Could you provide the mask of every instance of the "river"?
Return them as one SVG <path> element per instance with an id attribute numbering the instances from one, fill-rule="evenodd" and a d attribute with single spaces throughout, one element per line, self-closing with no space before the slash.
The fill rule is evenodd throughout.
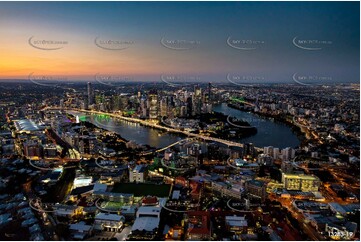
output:
<path id="1" fill-rule="evenodd" d="M 291 147 L 293 148 L 299 145 L 300 141 L 295 133 L 291 129 L 288 125 L 279 122 L 275 122 L 268 118 L 264 118 L 249 112 L 242 111 L 226 106 L 228 105 L 224 103 L 214 106 L 213 111 L 220 112 L 229 115 L 238 119 L 242 119 L 248 122 L 252 126 L 257 127 L 257 134 L 246 138 L 242 138 L 236 141 L 243 143 L 253 143 L 256 147 L 260 147 L 271 146 L 281 148 Z"/>
<path id="2" fill-rule="evenodd" d="M 214 106 L 213 111 L 220 112 L 246 121 L 257 128 L 257 134 L 249 137 L 238 139 L 240 140 L 234 140 L 241 143 L 252 143 L 257 147 L 272 146 L 280 148 L 290 147 L 294 147 L 298 146 L 300 142 L 295 133 L 293 133 L 290 127 L 284 124 L 278 122 L 274 122 L 270 119 L 260 117 L 254 114 L 234 109 L 227 106 L 227 104 L 221 104 Z M 119 120 L 102 115 L 86 115 L 82 114 L 83 118 L 101 128 L 118 133 L 124 138 L 128 140 L 132 140 L 139 144 L 147 144 L 153 147 L 162 148 L 183 138 L 178 134 L 169 133 L 153 128 L 143 126 L 139 124 L 122 120 Z M 79 115 L 79 113 L 73 112 L 69 112 L 75 115 Z"/>

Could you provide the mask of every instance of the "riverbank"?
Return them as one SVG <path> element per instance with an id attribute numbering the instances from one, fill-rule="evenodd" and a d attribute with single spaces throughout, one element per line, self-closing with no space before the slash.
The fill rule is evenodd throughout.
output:
<path id="1" fill-rule="evenodd" d="M 257 133 L 249 137 L 243 138 L 239 138 L 238 142 L 239 141 L 243 143 L 252 143 L 256 146 L 261 147 L 265 147 L 270 146 L 277 147 L 283 149 L 288 147 L 295 148 L 299 147 L 301 140 L 294 131 L 289 125 L 282 122 L 276 118 L 271 116 L 267 117 L 248 111 L 236 109 L 229 106 L 225 102 L 219 105 L 215 105 L 212 110 L 216 112 L 221 112 L 232 117 L 236 117 L 237 119 L 247 121 L 252 126 L 257 127 Z"/>
<path id="2" fill-rule="evenodd" d="M 272 122 L 277 123 L 288 126 L 297 137 L 300 141 L 300 145 L 301 144 L 308 140 L 305 132 L 302 132 L 301 128 L 293 123 L 292 117 L 288 117 L 284 115 L 275 115 L 267 114 L 259 112 L 255 112 L 253 109 L 240 107 L 240 106 L 231 103 L 227 103 L 227 106 L 233 109 L 238 110 L 242 112 L 249 112 L 258 117 L 263 118 L 271 119 Z"/>
<path id="3" fill-rule="evenodd" d="M 118 118 L 127 121 L 135 123 L 137 123 L 150 127 L 165 130 L 165 131 L 185 135 L 188 137 L 192 137 L 197 138 L 201 140 L 207 141 L 216 142 L 224 144 L 228 146 L 243 147 L 243 143 L 233 142 L 235 141 L 225 140 L 221 139 L 202 135 L 200 134 L 196 134 L 185 131 L 180 130 L 163 126 L 155 122 L 143 120 L 136 118 L 132 118 L 123 116 L 118 114 L 102 112 L 98 111 L 93 111 L 81 109 L 70 109 L 66 111 L 75 111 L 83 113 L 97 114 L 104 115 L 108 115 L 109 117 Z"/>

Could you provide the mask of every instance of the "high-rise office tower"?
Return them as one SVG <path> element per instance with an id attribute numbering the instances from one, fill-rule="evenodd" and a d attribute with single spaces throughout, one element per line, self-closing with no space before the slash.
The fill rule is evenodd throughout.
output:
<path id="1" fill-rule="evenodd" d="M 92 85 L 89 81 L 87 84 L 88 103 L 88 105 L 92 105 L 93 103 L 93 98 L 94 94 L 93 96 L 93 90 Z"/>
<path id="2" fill-rule="evenodd" d="M 192 97 L 192 115 L 197 115 L 201 114 L 202 103 L 201 98 L 202 100 L 202 92 L 201 88 L 197 85 L 195 86 L 194 87 L 194 93 Z"/>
<path id="3" fill-rule="evenodd" d="M 192 97 L 188 97 L 186 102 L 187 108 L 187 116 L 191 116 L 193 111 L 192 109 L 193 109 L 192 101 Z"/>
<path id="4" fill-rule="evenodd" d="M 150 91 L 148 95 L 149 111 L 149 118 L 152 119 L 157 119 L 158 117 L 158 96 L 156 91 Z"/>
<path id="5" fill-rule="evenodd" d="M 295 150 L 289 147 L 286 148 L 281 151 L 282 155 L 282 159 L 285 160 L 290 160 L 294 158 L 295 156 Z"/>
<path id="6" fill-rule="evenodd" d="M 168 110 L 168 98 L 169 97 L 165 96 L 163 97 L 162 98 L 160 104 L 160 114 L 162 117 L 167 116 Z"/>
<path id="7" fill-rule="evenodd" d="M 212 86 L 210 82 L 208 84 L 208 102 L 211 102 L 212 100 L 212 93 L 211 92 Z"/>

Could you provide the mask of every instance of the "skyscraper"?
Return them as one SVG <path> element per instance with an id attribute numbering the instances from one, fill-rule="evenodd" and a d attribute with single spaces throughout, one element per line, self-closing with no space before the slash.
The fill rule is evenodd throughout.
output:
<path id="1" fill-rule="evenodd" d="M 210 82 L 208 84 L 208 98 L 207 102 L 212 102 L 212 91 L 211 93 L 212 89 L 212 86 Z"/>
<path id="2" fill-rule="evenodd" d="M 202 96 L 202 92 L 201 88 L 197 85 L 195 86 L 194 87 L 194 93 L 192 97 L 192 114 L 193 116 L 201 114 L 201 110 L 202 104 L 201 100 Z"/>
<path id="3" fill-rule="evenodd" d="M 150 91 L 148 96 L 149 110 L 149 118 L 152 119 L 157 119 L 158 117 L 158 98 L 157 91 L 153 90 L 151 91 Z"/>
<path id="4" fill-rule="evenodd" d="M 160 104 L 160 114 L 162 117 L 167 116 L 168 110 L 168 103 L 169 101 L 167 96 L 163 97 L 162 98 Z"/>
<path id="5" fill-rule="evenodd" d="M 87 84 L 88 103 L 88 105 L 92 105 L 93 103 L 93 90 L 92 85 L 89 81 Z"/>

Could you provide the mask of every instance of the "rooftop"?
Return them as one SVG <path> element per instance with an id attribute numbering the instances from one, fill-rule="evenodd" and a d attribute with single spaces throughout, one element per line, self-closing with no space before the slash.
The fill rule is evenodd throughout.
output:
<path id="1" fill-rule="evenodd" d="M 226 216 L 225 218 L 226 222 L 229 226 L 236 227 L 244 227 L 248 225 L 247 221 L 246 221 L 245 217 L 237 216 Z"/>
<path id="2" fill-rule="evenodd" d="M 135 221 L 132 227 L 132 231 L 138 230 L 141 231 L 143 230 L 148 231 L 152 231 L 158 227 L 159 226 L 160 218 L 152 217 L 138 217 Z"/>
<path id="3" fill-rule="evenodd" d="M 70 224 L 70 225 L 69 229 L 72 230 L 81 231 L 85 232 L 86 231 L 90 231 L 92 227 L 91 225 L 86 225 L 83 221 L 75 224 Z"/>
<path id="4" fill-rule="evenodd" d="M 14 122 L 17 130 L 20 131 L 35 131 L 43 129 L 37 125 L 34 121 L 27 119 L 20 119 L 22 120 L 17 120 Z"/>
<path id="5" fill-rule="evenodd" d="M 315 176 L 302 174 L 291 174 L 283 173 L 284 178 L 298 179 L 309 180 L 319 180 L 319 178 Z"/>
<path id="6" fill-rule="evenodd" d="M 265 185 L 265 182 L 257 180 L 251 180 L 247 182 L 252 185 L 261 187 Z"/>
<path id="7" fill-rule="evenodd" d="M 145 166 L 143 165 L 137 165 L 133 170 L 133 172 L 136 172 L 141 173 L 145 171 Z"/>
<path id="8" fill-rule="evenodd" d="M 161 210 L 161 207 L 157 206 L 142 206 L 140 207 L 139 207 L 137 212 L 138 216 L 140 214 L 154 214 L 159 215 Z"/>
<path id="9" fill-rule="evenodd" d="M 102 220 L 117 221 L 117 222 L 124 221 L 124 217 L 116 214 L 99 213 L 95 216 L 95 220 Z"/>

